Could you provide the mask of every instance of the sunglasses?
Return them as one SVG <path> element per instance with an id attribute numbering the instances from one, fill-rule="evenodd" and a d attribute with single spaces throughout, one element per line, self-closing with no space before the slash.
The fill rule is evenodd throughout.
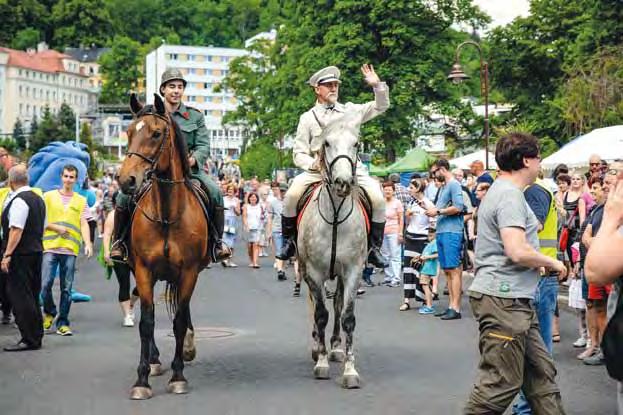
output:
<path id="1" fill-rule="evenodd" d="M 601 164 L 600 162 L 594 163 L 593 164 L 592 162 L 588 164 L 591 166 L 600 166 Z"/>

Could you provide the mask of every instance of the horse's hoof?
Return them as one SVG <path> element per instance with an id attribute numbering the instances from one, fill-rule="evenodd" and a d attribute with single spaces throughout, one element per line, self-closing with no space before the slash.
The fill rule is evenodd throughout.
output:
<path id="1" fill-rule="evenodd" d="M 330 351 L 329 356 L 329 361 L 336 362 L 344 362 L 345 358 L 345 352 L 341 349 L 334 349 Z"/>
<path id="2" fill-rule="evenodd" d="M 150 376 L 159 376 L 163 374 L 163 372 L 162 365 L 158 363 L 159 364 L 150 364 Z"/>
<path id="3" fill-rule="evenodd" d="M 152 389 L 149 387 L 136 386 L 131 388 L 130 399 L 133 400 L 143 400 L 150 399 L 153 395 Z"/>
<path id="4" fill-rule="evenodd" d="M 344 375 L 342 381 L 342 387 L 346 389 L 355 389 L 360 388 L 360 383 L 359 376 L 357 375 Z"/>
<path id="5" fill-rule="evenodd" d="M 316 365 L 313 370 L 314 376 L 317 379 L 328 379 L 330 378 L 329 371 L 330 370 L 329 366 L 320 366 Z"/>
<path id="6" fill-rule="evenodd" d="M 174 381 L 169 383 L 167 387 L 167 391 L 170 393 L 177 394 L 187 394 L 189 390 L 188 387 L 188 382 L 186 381 Z"/>
<path id="7" fill-rule="evenodd" d="M 195 359 L 196 355 L 196 348 L 192 348 L 194 349 L 187 350 L 183 350 L 182 356 L 184 361 L 187 362 L 193 361 Z"/>

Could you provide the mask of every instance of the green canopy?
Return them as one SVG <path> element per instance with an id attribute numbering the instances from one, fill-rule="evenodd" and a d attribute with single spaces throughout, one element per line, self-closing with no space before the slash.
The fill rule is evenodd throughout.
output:
<path id="1" fill-rule="evenodd" d="M 419 148 L 412 149 L 405 156 L 389 166 L 385 168 L 386 173 L 401 173 L 408 172 L 425 171 L 427 170 L 432 159 L 425 151 Z"/>
<path id="2" fill-rule="evenodd" d="M 376 166 L 372 164 L 370 164 L 369 169 L 369 174 L 373 176 L 377 176 L 379 177 L 386 176 L 388 175 L 387 168 L 386 166 Z"/>

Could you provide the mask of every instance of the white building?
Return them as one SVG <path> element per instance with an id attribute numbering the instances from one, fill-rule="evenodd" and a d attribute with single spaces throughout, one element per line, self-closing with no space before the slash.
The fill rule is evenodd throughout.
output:
<path id="1" fill-rule="evenodd" d="M 80 63 L 68 55 L 52 50 L 48 50 L 47 45 L 40 43 L 37 50 L 21 51 L 0 47 L 0 134 L 11 134 L 16 120 L 20 118 L 26 130 L 34 117 L 40 119 L 46 105 L 53 112 L 57 111 L 63 102 L 68 104 L 77 115 L 84 114 L 90 110 L 96 101 L 93 91 L 89 88 L 88 77 L 80 67 Z"/>
<path id="2" fill-rule="evenodd" d="M 241 126 L 227 125 L 222 124 L 223 117 L 227 112 L 235 110 L 237 106 L 237 101 L 232 91 L 222 90 L 216 93 L 215 89 L 228 74 L 230 62 L 235 58 L 249 53 L 242 49 L 211 47 L 168 45 L 163 45 L 147 55 L 145 68 L 146 82 L 146 96 L 148 101 L 153 101 L 153 94 L 157 93 L 162 73 L 168 68 L 176 68 L 182 71 L 187 82 L 183 100 L 185 104 L 203 112 L 210 137 L 211 154 L 216 157 L 239 156 L 245 131 Z"/>

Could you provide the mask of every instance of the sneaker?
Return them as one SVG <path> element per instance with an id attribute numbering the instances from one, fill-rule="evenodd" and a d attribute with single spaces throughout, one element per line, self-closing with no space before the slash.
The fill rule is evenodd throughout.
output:
<path id="1" fill-rule="evenodd" d="M 400 281 L 393 281 L 388 284 L 388 286 L 393 288 L 398 287 L 402 284 L 401 283 Z"/>
<path id="2" fill-rule="evenodd" d="M 278 281 L 283 281 L 287 280 L 287 278 L 285 272 L 281 270 L 277 272 L 277 277 Z"/>
<path id="3" fill-rule="evenodd" d="M 584 337 L 580 337 L 573 343 L 573 347 L 577 348 L 581 348 L 586 347 L 587 343 L 587 339 Z"/>
<path id="4" fill-rule="evenodd" d="M 448 309 L 445 315 L 441 316 L 441 320 L 451 320 L 460 319 L 462 318 L 461 313 L 453 309 Z"/>
<path id="5" fill-rule="evenodd" d="M 123 324 L 124 327 L 133 327 L 134 325 L 134 319 L 133 315 L 129 314 L 124 317 Z"/>
<path id="6" fill-rule="evenodd" d="M 56 334 L 63 336 L 72 336 L 73 334 L 69 326 L 65 325 L 64 325 L 62 326 L 61 326 L 57 329 Z"/>
<path id="7" fill-rule="evenodd" d="M 434 314 L 435 313 L 435 309 L 431 307 L 425 306 L 423 306 L 419 308 L 418 313 L 424 315 Z"/>
<path id="8" fill-rule="evenodd" d="M 43 328 L 44 330 L 48 330 L 51 328 L 54 321 L 55 317 L 49 314 L 44 314 L 43 321 Z"/>
<path id="9" fill-rule="evenodd" d="M 433 293 L 432 301 L 433 299 L 433 301 L 437 301 L 439 300 L 439 296 L 438 293 Z"/>
<path id="10" fill-rule="evenodd" d="M 300 297 L 300 284 L 295 284 L 293 292 L 293 296 L 296 297 Z"/>
<path id="11" fill-rule="evenodd" d="M 366 290 L 360 287 L 360 288 L 357 289 L 356 295 L 358 296 L 362 295 L 366 293 Z"/>
<path id="12" fill-rule="evenodd" d="M 441 310 L 441 309 L 437 311 L 434 314 L 435 317 L 440 317 L 444 316 L 448 313 L 449 309 Z"/>
<path id="13" fill-rule="evenodd" d="M 604 365 L 604 356 L 602 351 L 599 350 L 594 354 L 582 360 L 585 365 L 590 365 L 595 366 Z"/>

